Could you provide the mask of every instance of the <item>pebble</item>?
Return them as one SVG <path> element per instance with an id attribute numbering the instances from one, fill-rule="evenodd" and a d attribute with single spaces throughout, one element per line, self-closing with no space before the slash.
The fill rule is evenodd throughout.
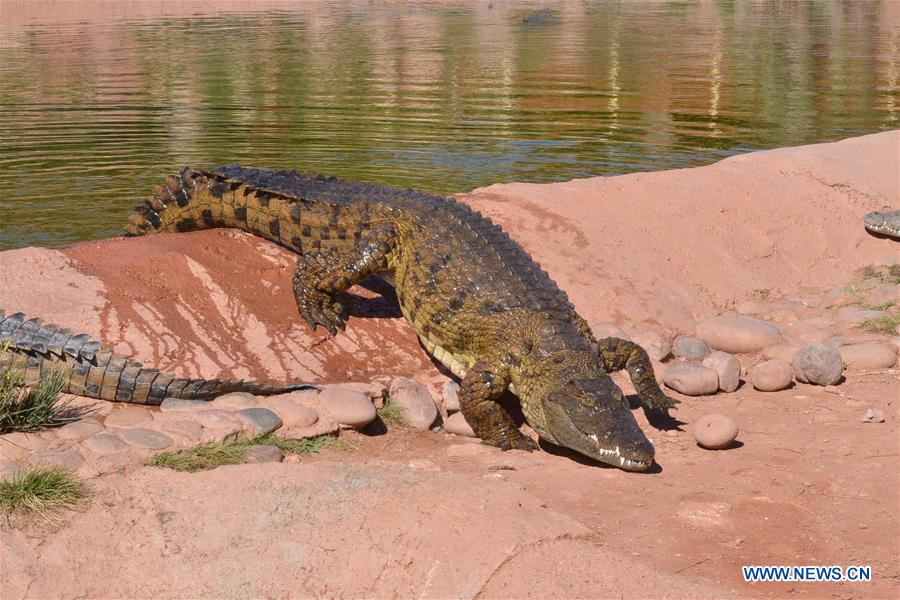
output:
<path id="1" fill-rule="evenodd" d="M 244 463 L 261 463 L 280 462 L 284 459 L 284 455 L 281 449 L 274 445 L 254 445 L 247 449 L 244 459 Z"/>
<path id="2" fill-rule="evenodd" d="M 788 363 L 791 363 L 795 354 L 799 351 L 800 347 L 795 345 L 781 344 L 763 349 L 762 357 L 767 360 L 778 359 Z"/>
<path id="3" fill-rule="evenodd" d="M 441 395 L 444 406 L 448 413 L 457 412 L 461 410 L 459 399 L 460 385 L 456 381 L 450 380 L 443 385 Z"/>
<path id="4" fill-rule="evenodd" d="M 699 418 L 695 423 L 693 433 L 695 439 L 700 446 L 707 449 L 722 449 L 731 445 L 736 439 L 739 433 L 739 427 L 736 421 L 730 417 L 718 414 L 706 414 Z"/>
<path id="5" fill-rule="evenodd" d="M 849 327 L 857 325 L 867 320 L 885 317 L 889 315 L 886 311 L 878 310 L 851 310 L 840 311 L 836 319 L 836 323 L 842 326 Z"/>
<path id="6" fill-rule="evenodd" d="M 268 401 L 282 420 L 285 427 L 307 427 L 317 423 L 319 416 L 315 410 L 296 401 L 292 398 L 293 394 L 286 394 L 277 396 L 269 397 Z"/>
<path id="7" fill-rule="evenodd" d="M 663 382 L 667 386 L 686 395 L 695 396 L 715 394 L 719 388 L 718 374 L 715 370 L 696 363 L 687 362 L 670 365 L 663 374 Z"/>
<path id="8" fill-rule="evenodd" d="M 339 423 L 346 426 L 357 428 L 363 427 L 376 419 L 375 407 L 367 394 L 361 392 L 336 386 L 328 386 L 321 391 L 317 398 L 333 418 Z"/>
<path id="9" fill-rule="evenodd" d="M 456 412 L 449 416 L 444 423 L 444 427 L 445 431 L 458 435 L 469 437 L 477 437 L 471 427 L 465 419 L 462 412 Z"/>
<path id="10" fill-rule="evenodd" d="M 842 345 L 838 349 L 843 362 L 847 364 L 847 370 L 864 370 L 890 368 L 896 365 L 897 359 L 897 350 L 892 344 L 876 341 L 871 341 L 856 344 Z"/>
<path id="11" fill-rule="evenodd" d="M 128 445 L 115 435 L 108 433 L 98 433 L 82 442 L 83 447 L 96 455 L 105 456 L 115 454 L 128 450 Z"/>
<path id="12" fill-rule="evenodd" d="M 793 379 L 793 369 L 789 363 L 779 359 L 768 360 L 756 365 L 750 369 L 750 379 L 753 386 L 757 390 L 769 392 L 782 390 L 790 387 Z"/>
<path id="13" fill-rule="evenodd" d="M 194 414 L 194 418 L 203 426 L 209 428 L 232 428 L 240 426 L 240 420 L 231 412 L 218 409 L 205 409 L 207 410 L 198 411 Z"/>
<path id="14" fill-rule="evenodd" d="M 137 427 L 135 428 L 125 429 L 120 432 L 121 437 L 130 445 L 155 450 L 167 448 L 173 444 L 174 440 L 169 436 L 155 430 L 146 428 Z"/>
<path id="15" fill-rule="evenodd" d="M 77 421 L 67 424 L 56 430 L 56 434 L 63 439 L 75 441 L 81 441 L 103 430 L 103 426 L 95 421 Z"/>
<path id="16" fill-rule="evenodd" d="M 80 452 L 73 448 L 46 451 L 32 455 L 30 462 L 35 465 L 52 465 L 61 467 L 75 471 L 84 463 L 84 459 Z"/>
<path id="17" fill-rule="evenodd" d="M 594 336 L 598 340 L 610 337 L 628 340 L 631 341 L 631 337 L 620 327 L 611 321 L 601 321 L 590 324 L 590 328 Z"/>
<path id="18" fill-rule="evenodd" d="M 207 409 L 211 407 L 211 403 L 204 400 L 173 398 L 165 398 L 160 405 L 160 411 L 165 412 L 183 410 L 188 410 Z"/>
<path id="19" fill-rule="evenodd" d="M 861 422 L 866 423 L 881 423 L 885 421 L 883 412 L 879 409 L 873 408 L 869 408 L 866 412 L 860 419 Z"/>
<path id="20" fill-rule="evenodd" d="M 691 361 L 701 361 L 709 355 L 711 351 L 707 343 L 698 338 L 690 336 L 677 336 L 672 345 L 672 349 L 675 356 Z"/>
<path id="21" fill-rule="evenodd" d="M 40 451 L 44 449 L 49 445 L 49 441 L 41 435 L 33 433 L 14 432 L 0 435 L 0 453 L 4 458 L 8 458 L 7 452 L 14 452 L 18 450 L 30 451 Z"/>
<path id="22" fill-rule="evenodd" d="M 744 353 L 755 352 L 767 347 L 782 343 L 783 339 L 779 328 L 767 322 L 751 317 L 743 315 L 719 315 L 700 322 L 696 328 L 697 336 L 705 341 L 714 349 L 732 353 Z"/>
<path id="23" fill-rule="evenodd" d="M 190 441 L 197 441 L 201 439 L 203 431 L 202 426 L 196 421 L 188 419 L 179 419 L 181 420 L 163 421 L 157 425 L 166 432 L 178 435 Z"/>
<path id="24" fill-rule="evenodd" d="M 252 437 L 256 437 L 268 434 L 281 427 L 283 423 L 281 418 L 274 412 L 266 408 L 254 407 L 240 410 L 235 414 L 248 430 Z"/>
<path id="25" fill-rule="evenodd" d="M 641 346 L 645 350 L 652 361 L 664 362 L 672 357 L 672 347 L 668 340 L 664 338 L 661 334 L 654 332 L 638 332 L 632 337 L 632 341 Z"/>
<path id="26" fill-rule="evenodd" d="M 221 408 L 239 410 L 241 409 L 255 407 L 259 405 L 259 401 L 254 395 L 247 392 L 231 392 L 218 397 L 213 400 L 213 405 L 217 408 Z"/>
<path id="27" fill-rule="evenodd" d="M 423 385 L 415 381 L 401 377 L 394 379 L 391 384 L 389 393 L 391 402 L 400 408 L 406 420 L 410 426 L 420 429 L 429 429 L 436 419 L 438 415 L 437 407 L 428 389 Z"/>
<path id="28" fill-rule="evenodd" d="M 868 304 L 870 305 L 877 306 L 892 302 L 896 304 L 900 304 L 900 285 L 885 285 L 873 291 L 868 298 Z"/>
<path id="29" fill-rule="evenodd" d="M 718 389 L 724 392 L 733 392 L 738 388 L 740 381 L 741 363 L 733 356 L 727 353 L 719 351 L 713 351 L 702 361 L 702 365 L 716 371 L 718 378 Z"/>
<path id="30" fill-rule="evenodd" d="M 843 371 L 843 367 L 841 355 L 836 349 L 828 345 L 815 343 L 800 349 L 794 356 L 792 360 L 792 365 L 795 377 L 801 382 L 825 386 L 835 385 L 840 381 Z"/>
<path id="31" fill-rule="evenodd" d="M 104 423 L 105 427 L 128 428 L 152 421 L 152 413 L 147 409 L 140 406 L 128 406 L 115 409 L 106 416 Z"/>

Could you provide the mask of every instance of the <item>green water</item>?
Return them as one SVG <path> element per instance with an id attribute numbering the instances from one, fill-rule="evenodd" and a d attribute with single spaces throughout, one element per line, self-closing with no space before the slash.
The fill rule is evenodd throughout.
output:
<path id="1" fill-rule="evenodd" d="M 72 16 L 74 2 L 59 13 L 3 3 L 0 8 L 0 248 L 57 244 L 116 235 L 132 206 L 166 175 L 183 165 L 210 166 L 231 162 L 320 172 L 449 194 L 503 181 L 544 181 L 701 165 L 750 150 L 827 141 L 898 127 L 898 74 L 900 70 L 900 1 L 804 2 L 748 2 L 396 3 L 267 3 L 231 11 L 236 3 L 172 3 L 163 11 L 158 3 L 115 5 Z M 523 15 L 544 5 L 558 8 L 556 22 L 536 26 L 523 23 Z"/>

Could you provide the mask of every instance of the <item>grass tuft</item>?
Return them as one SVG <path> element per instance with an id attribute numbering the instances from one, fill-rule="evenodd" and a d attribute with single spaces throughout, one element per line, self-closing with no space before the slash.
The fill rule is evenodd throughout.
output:
<path id="1" fill-rule="evenodd" d="M 67 383 L 66 374 L 55 370 L 46 374 L 33 386 L 25 388 L 21 377 L 17 377 L 8 372 L 0 374 L 0 434 L 12 432 L 31 432 L 50 427 L 60 426 L 79 418 L 69 410 L 70 400 L 61 400 L 60 395 Z"/>
<path id="2" fill-rule="evenodd" d="M 869 332 L 887 334 L 895 334 L 900 323 L 900 315 L 892 315 L 888 316 L 877 317 L 863 321 L 858 326 L 858 328 Z"/>
<path id="3" fill-rule="evenodd" d="M 385 425 L 392 425 L 398 427 L 407 427 L 409 424 L 401 407 L 391 401 L 389 397 L 385 397 L 382 407 L 376 410 L 378 416 Z"/>
<path id="4" fill-rule="evenodd" d="M 900 283 L 900 264 L 892 264 L 887 267 L 888 274 L 892 279 L 894 283 Z"/>
<path id="5" fill-rule="evenodd" d="M 33 469 L 15 476 L 10 481 L 0 481 L 0 505 L 6 512 L 34 512 L 46 517 L 46 512 L 53 509 L 76 507 L 86 496 L 85 486 L 71 471 L 55 466 L 47 466 Z"/>
<path id="6" fill-rule="evenodd" d="M 213 442 L 176 452 L 161 452 L 148 461 L 148 465 L 171 468 L 180 471 L 194 472 L 213 469 L 223 465 L 240 464 L 244 462 L 247 451 L 252 445 L 275 445 L 285 453 L 300 454 L 312 454 L 336 442 L 337 437 L 326 435 L 303 439 L 295 439 L 269 434 L 252 439 L 227 442 Z"/>

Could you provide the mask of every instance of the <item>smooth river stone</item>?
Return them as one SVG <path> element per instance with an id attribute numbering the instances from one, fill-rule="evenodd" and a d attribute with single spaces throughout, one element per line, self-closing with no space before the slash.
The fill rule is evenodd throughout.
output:
<path id="1" fill-rule="evenodd" d="M 769 392 L 782 390 L 790 387 L 793 377 L 793 369 L 789 363 L 779 359 L 768 360 L 756 365 L 751 369 L 749 374 L 752 385 L 757 390 Z"/>
<path id="2" fill-rule="evenodd" d="M 877 306 L 889 303 L 900 304 L 900 285 L 887 285 L 880 287 L 871 293 L 868 299 L 868 304 L 871 306 Z"/>
<path id="3" fill-rule="evenodd" d="M 297 401 L 293 398 L 294 394 L 284 394 L 267 398 L 268 402 L 283 421 L 285 427 L 308 427 L 314 424 L 318 421 L 319 417 L 318 413 L 311 408 Z"/>
<path id="4" fill-rule="evenodd" d="M 284 455 L 281 449 L 274 445 L 262 444 L 254 445 L 247 449 L 244 459 L 244 463 L 259 463 L 280 462 L 284 459 Z"/>
<path id="5" fill-rule="evenodd" d="M 217 397 L 212 401 L 213 408 L 222 409 L 232 409 L 237 410 L 259 406 L 259 401 L 254 395 L 247 392 L 232 392 Z"/>
<path id="6" fill-rule="evenodd" d="M 897 351 L 895 345 L 877 341 L 870 341 L 856 344 L 842 345 L 838 349 L 843 362 L 847 364 L 847 369 L 852 371 L 890 368 L 896 365 L 897 359 Z"/>
<path id="7" fill-rule="evenodd" d="M 763 350 L 762 357 L 767 360 L 776 359 L 791 363 L 795 354 L 799 351 L 800 347 L 795 345 L 780 344 L 778 345 L 769 347 Z"/>
<path id="8" fill-rule="evenodd" d="M 105 417 L 104 424 L 106 427 L 121 428 L 128 428 L 152 421 L 152 414 L 148 409 L 140 406 L 127 406 L 120 408 L 116 408 Z"/>
<path id="9" fill-rule="evenodd" d="M 368 395 L 361 392 L 334 386 L 327 386 L 319 394 L 317 399 L 333 418 L 340 424 L 356 428 L 361 428 L 375 420 L 376 415 L 375 407 Z"/>
<path id="10" fill-rule="evenodd" d="M 459 399 L 460 385 L 456 381 L 450 380 L 443 385 L 441 393 L 445 409 L 449 413 L 457 412 L 461 410 Z"/>
<path id="11" fill-rule="evenodd" d="M 703 366 L 713 369 L 718 374 L 718 385 L 720 391 L 727 392 L 733 392 L 738 388 L 740 381 L 741 364 L 736 357 L 724 352 L 718 351 L 712 351 L 702 362 Z"/>
<path id="12" fill-rule="evenodd" d="M 796 352 L 792 360 L 792 365 L 795 377 L 801 382 L 825 386 L 837 384 L 841 378 L 843 370 L 842 357 L 837 349 L 828 345 L 816 343 L 802 348 Z"/>
<path id="13" fill-rule="evenodd" d="M 477 437 L 471 427 L 465 419 L 462 412 L 455 412 L 446 419 L 444 423 L 444 427 L 445 431 L 458 435 L 469 437 Z"/>
<path id="14" fill-rule="evenodd" d="M 693 434 L 695 439 L 701 447 L 714 450 L 726 448 L 734 442 L 738 435 L 739 431 L 739 427 L 736 421 L 730 417 L 718 414 L 706 414 L 696 421 L 693 428 Z"/>
<path id="15" fill-rule="evenodd" d="M 103 426 L 95 421 L 76 421 L 67 424 L 56 430 L 56 434 L 63 439 L 75 441 L 81 441 L 103 430 Z"/>
<path id="16" fill-rule="evenodd" d="M 80 452 L 73 448 L 52 450 L 34 454 L 31 458 L 30 462 L 35 465 L 50 465 L 57 466 L 74 471 L 78 469 L 84 463 L 84 459 Z"/>
<path id="17" fill-rule="evenodd" d="M 266 408 L 253 407 L 240 410 L 236 414 L 250 434 L 254 437 L 265 435 L 272 432 L 281 427 L 283 423 L 281 418 L 274 412 Z"/>
<path id="18" fill-rule="evenodd" d="M 697 363 L 685 362 L 670 365 L 663 374 L 663 381 L 665 385 L 685 395 L 694 396 L 711 395 L 716 393 L 720 387 L 717 371 Z"/>
<path id="19" fill-rule="evenodd" d="M 743 315 L 721 315 L 699 322 L 696 328 L 696 336 L 707 342 L 712 348 L 731 353 L 746 353 L 755 352 L 767 347 L 782 343 L 783 339 L 780 328 L 769 323 L 755 318 Z"/>
<path id="20" fill-rule="evenodd" d="M 629 334 L 616 324 L 610 321 L 601 321 L 590 324 L 590 328 L 595 338 L 598 340 L 609 337 L 623 339 L 631 341 Z"/>
<path id="21" fill-rule="evenodd" d="M 126 451 L 130 448 L 128 445 L 115 435 L 108 433 L 98 433 L 82 442 L 82 446 L 89 451 L 100 456 L 106 456 Z"/>
<path id="22" fill-rule="evenodd" d="M 675 356 L 687 360 L 697 362 L 703 361 L 710 353 L 709 345 L 704 341 L 698 338 L 690 336 L 677 336 L 672 345 L 672 350 Z"/>
<path id="23" fill-rule="evenodd" d="M 203 410 L 211 408 L 212 406 L 210 402 L 203 400 L 174 398 L 165 398 L 160 405 L 160 410 L 163 412 L 192 410 Z"/>
<path id="24" fill-rule="evenodd" d="M 173 434 L 183 437 L 189 441 L 199 441 L 203 433 L 203 427 L 197 422 L 190 419 L 175 419 L 177 420 L 163 421 L 156 424 L 165 432 Z"/>
<path id="25" fill-rule="evenodd" d="M 400 408 L 406 420 L 412 427 L 420 429 L 429 429 L 438 416 L 438 409 L 428 389 L 422 384 L 407 378 L 397 377 L 391 384 L 389 393 L 391 402 Z"/>
<path id="26" fill-rule="evenodd" d="M 237 418 L 233 412 L 217 409 L 205 409 L 207 410 L 197 411 L 193 416 L 202 426 L 212 429 L 240 427 L 241 421 Z"/>
<path id="27" fill-rule="evenodd" d="M 123 440 L 129 444 L 136 447 L 157 450 L 166 448 L 172 445 L 174 441 L 171 437 L 155 430 L 146 428 L 132 428 L 130 429 L 125 429 L 119 432 Z"/>

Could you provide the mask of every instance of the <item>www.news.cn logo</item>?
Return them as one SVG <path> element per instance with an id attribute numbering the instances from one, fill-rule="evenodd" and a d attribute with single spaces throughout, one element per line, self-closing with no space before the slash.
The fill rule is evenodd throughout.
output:
<path id="1" fill-rule="evenodd" d="M 823 566 L 809 565 L 807 566 L 742 566 L 744 580 L 748 582 L 871 582 L 871 566 L 849 566 L 845 569 L 840 566 Z"/>

